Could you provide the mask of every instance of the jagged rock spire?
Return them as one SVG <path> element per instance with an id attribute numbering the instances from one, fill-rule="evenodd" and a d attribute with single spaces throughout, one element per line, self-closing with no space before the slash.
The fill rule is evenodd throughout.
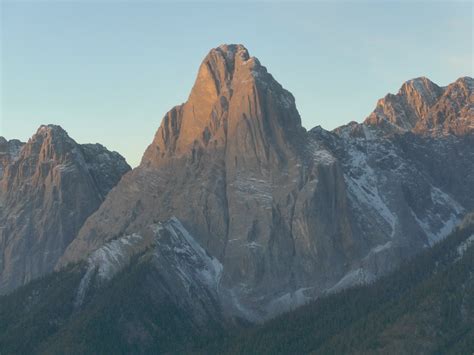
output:
<path id="1" fill-rule="evenodd" d="M 142 163 L 146 165 L 156 165 L 170 157 L 184 154 L 209 145 L 216 147 L 225 145 L 231 135 L 238 138 L 243 124 L 252 136 L 251 144 L 268 146 L 279 141 L 281 137 L 271 137 L 275 135 L 279 136 L 302 130 L 300 117 L 296 109 L 294 97 L 279 85 L 255 57 L 251 57 L 243 45 L 222 45 L 211 50 L 200 66 L 196 80 L 186 103 L 174 108 L 166 114 L 153 142 L 145 152 Z"/>

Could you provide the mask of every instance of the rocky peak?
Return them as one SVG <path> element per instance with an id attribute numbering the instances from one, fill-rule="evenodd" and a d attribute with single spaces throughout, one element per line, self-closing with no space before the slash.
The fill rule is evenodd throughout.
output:
<path id="1" fill-rule="evenodd" d="M 6 167 L 5 174 L 3 181 L 3 190 L 7 192 L 11 190 L 11 194 L 15 196 L 15 186 L 19 186 L 24 184 L 25 179 L 32 179 L 33 186 L 48 176 L 54 180 L 56 175 L 60 174 L 64 170 L 54 168 L 60 165 L 62 167 L 78 165 L 85 166 L 85 162 L 78 145 L 75 141 L 68 136 L 67 132 L 59 126 L 53 125 L 42 125 L 24 146 L 15 162 Z"/>
<path id="2" fill-rule="evenodd" d="M 59 126 L 53 125 L 43 125 L 38 128 L 35 134 L 31 137 L 25 145 L 24 150 L 21 155 L 24 157 L 33 155 L 38 155 L 38 158 L 45 161 L 50 160 L 62 160 L 67 153 L 77 145 L 69 136 L 66 131 Z"/>
<path id="3" fill-rule="evenodd" d="M 369 117 L 363 122 L 367 125 L 375 127 L 386 133 L 397 133 L 410 131 L 415 133 L 435 135 L 440 134 L 451 134 L 462 135 L 474 131 L 473 86 L 473 78 L 463 77 L 446 87 L 440 87 L 424 77 L 420 77 L 405 82 L 396 95 L 390 94 L 379 100 L 375 109 Z"/>
<path id="4" fill-rule="evenodd" d="M 296 109 L 294 97 L 279 85 L 255 57 L 251 57 L 243 45 L 222 45 L 211 50 L 200 66 L 196 80 L 186 103 L 174 108 L 166 114 L 152 144 L 148 148 L 142 160 L 142 164 L 156 166 L 174 156 L 179 156 L 208 147 L 221 147 L 226 145 L 229 137 L 235 134 L 235 130 L 244 127 L 261 135 L 263 140 L 269 141 L 274 138 L 267 135 L 279 135 L 302 130 L 300 117 Z"/>
<path id="5" fill-rule="evenodd" d="M 55 263 L 89 215 L 97 209 L 107 193 L 130 168 L 123 157 L 99 145 L 79 145 L 61 127 L 53 125 L 42 125 L 23 147 L 16 158 L 7 164 L 0 182 L 0 244 L 0 294 L 4 293 L 52 270 Z"/>
<path id="6" fill-rule="evenodd" d="M 399 96 L 404 97 L 407 101 L 414 100 L 415 97 L 418 97 L 420 101 L 422 101 L 431 106 L 435 103 L 442 93 L 442 89 L 437 85 L 425 77 L 419 77 L 407 81 L 403 84 L 398 93 Z"/>
<path id="7" fill-rule="evenodd" d="M 453 83 L 444 88 L 443 93 L 427 114 L 417 124 L 413 130 L 417 133 L 436 135 L 443 135 L 447 134 L 464 135 L 474 132 L 474 80 L 469 77 L 461 77 Z"/>
<path id="8" fill-rule="evenodd" d="M 210 99 L 214 99 L 221 95 L 231 95 L 230 91 L 233 77 L 236 71 L 240 71 L 243 65 L 249 64 L 251 66 L 259 61 L 254 58 L 250 59 L 247 49 L 241 45 L 223 45 L 211 50 L 204 59 L 199 69 L 196 81 L 189 97 L 190 102 L 196 98 L 200 99 L 204 97 Z"/>
<path id="9" fill-rule="evenodd" d="M 389 133 L 398 132 L 411 131 L 419 121 L 423 119 L 434 105 L 443 93 L 443 89 L 439 87 L 428 79 L 424 77 L 420 77 L 408 81 L 404 83 L 396 95 L 390 94 L 379 100 L 375 109 L 371 115 L 366 119 L 365 123 L 374 126 L 378 126 Z"/>

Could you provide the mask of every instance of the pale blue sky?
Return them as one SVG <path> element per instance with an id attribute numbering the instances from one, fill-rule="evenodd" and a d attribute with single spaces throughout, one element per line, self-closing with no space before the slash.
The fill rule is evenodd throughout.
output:
<path id="1" fill-rule="evenodd" d="M 396 92 L 405 80 L 424 75 L 440 85 L 446 85 L 459 77 L 473 74 L 473 6 L 471 2 L 384 2 L 380 1 L 320 2 L 281 2 L 201 3 L 197 1 L 184 3 L 89 1 L 3 1 L 1 5 L 1 104 L 0 135 L 27 140 L 41 123 L 61 124 L 79 143 L 99 142 L 123 154 L 132 166 L 137 164 L 165 114 L 171 107 L 186 100 L 195 78 L 199 64 L 210 49 L 224 43 L 243 43 L 261 61 L 281 84 L 293 93 L 305 127 L 309 129 L 317 125 L 332 129 L 351 120 L 361 121 L 372 111 L 378 99 L 389 92 Z"/>

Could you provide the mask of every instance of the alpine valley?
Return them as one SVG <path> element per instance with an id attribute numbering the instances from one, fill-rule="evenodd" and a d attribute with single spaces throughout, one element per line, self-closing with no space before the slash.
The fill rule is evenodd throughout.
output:
<path id="1" fill-rule="evenodd" d="M 0 295 L 0 354 L 37 353 L 348 353 L 467 353 L 474 351 L 474 278 L 473 271 L 474 211 L 474 79 L 465 76 L 443 88 L 423 77 L 404 82 L 398 93 L 384 96 L 363 123 L 352 122 L 332 131 L 303 128 L 293 95 L 282 87 L 256 58 L 241 45 L 223 45 L 211 50 L 202 63 L 187 101 L 166 113 L 139 166 L 131 170 L 124 158 L 99 144 L 77 144 L 60 126 L 42 125 L 27 143 L 0 138 Z"/>

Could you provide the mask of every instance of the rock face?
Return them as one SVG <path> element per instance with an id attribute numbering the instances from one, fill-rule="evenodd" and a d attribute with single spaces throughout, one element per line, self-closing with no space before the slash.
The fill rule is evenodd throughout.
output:
<path id="1" fill-rule="evenodd" d="M 426 79 L 415 79 L 405 83 L 397 95 L 389 95 L 378 103 L 377 108 L 364 124 L 350 124 L 331 132 L 316 128 L 307 133 L 302 127 L 293 96 L 279 85 L 261 64 L 242 45 L 224 45 L 212 50 L 204 60 L 188 100 L 166 114 L 139 167 L 128 173 L 108 195 L 102 205 L 85 223 L 58 263 L 58 267 L 87 258 L 105 246 L 133 235 L 147 236 L 156 224 L 176 225 L 209 253 L 209 260 L 218 260 L 223 268 L 216 287 L 207 285 L 198 277 L 190 278 L 217 301 L 226 316 L 237 316 L 252 320 L 260 320 L 301 304 L 325 292 L 335 291 L 357 283 L 370 281 L 392 269 L 402 261 L 446 236 L 466 211 L 474 209 L 474 194 L 471 188 L 474 177 L 474 148 L 472 130 L 472 78 L 463 78 L 446 88 L 439 87 Z M 180 275 L 179 270 L 192 270 L 195 262 L 205 257 L 189 257 L 175 251 L 171 260 L 160 266 L 170 275 Z M 120 254 L 145 252 L 142 245 Z M 178 298 L 183 297 L 177 286 L 172 288 Z M 131 260 L 126 254 L 121 260 Z M 442 169 L 441 162 L 450 166 Z"/>
<path id="2" fill-rule="evenodd" d="M 130 168 L 118 153 L 111 152 L 99 145 L 79 145 L 59 126 L 49 125 L 40 127 L 37 132 L 21 149 L 5 168 L 0 184 L 0 293 L 5 293 L 35 278 L 52 271 L 55 264 L 89 215 L 97 209 L 107 193 Z"/>

